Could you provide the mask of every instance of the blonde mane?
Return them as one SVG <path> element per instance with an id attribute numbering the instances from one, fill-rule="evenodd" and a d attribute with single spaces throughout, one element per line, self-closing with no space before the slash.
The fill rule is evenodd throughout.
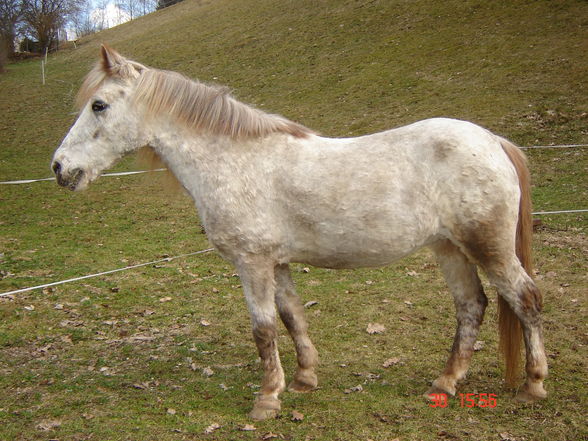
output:
<path id="1" fill-rule="evenodd" d="M 277 115 L 268 114 L 235 100 L 229 93 L 227 88 L 207 85 L 190 79 L 178 73 L 160 70 L 150 69 L 142 74 L 138 81 L 134 98 L 137 103 L 145 104 L 148 116 L 154 116 L 162 113 L 169 115 L 189 128 L 199 132 L 205 132 L 217 135 L 224 135 L 234 138 L 254 138 L 261 137 L 277 132 L 286 133 L 296 137 L 305 137 L 312 133 L 310 129 Z"/>
<path id="2" fill-rule="evenodd" d="M 230 95 L 228 88 L 208 85 L 190 79 L 179 73 L 149 68 L 127 60 L 129 65 L 120 65 L 115 73 L 98 63 L 87 76 L 77 96 L 76 103 L 80 109 L 96 92 L 106 79 L 113 77 L 125 78 L 132 77 L 138 78 L 132 99 L 137 104 L 143 105 L 146 112 L 146 117 L 154 117 L 162 114 L 172 118 L 186 127 L 200 133 L 207 133 L 235 138 L 259 138 L 275 133 L 283 133 L 302 138 L 314 133 L 309 129 L 278 115 L 269 114 L 238 101 Z"/>

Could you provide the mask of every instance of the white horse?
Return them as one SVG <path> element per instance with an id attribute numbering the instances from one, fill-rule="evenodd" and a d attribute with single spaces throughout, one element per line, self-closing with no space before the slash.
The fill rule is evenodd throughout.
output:
<path id="1" fill-rule="evenodd" d="M 79 93 L 80 115 L 56 152 L 52 164 L 59 185 L 81 191 L 121 157 L 148 145 L 164 162 L 192 197 L 211 243 L 238 271 L 252 319 L 253 333 L 264 371 L 261 389 L 250 416 L 256 420 L 276 416 L 280 410 L 279 394 L 285 389 L 285 379 L 278 355 L 275 305 L 296 346 L 298 366 L 288 389 L 302 393 L 317 388 L 317 352 L 307 334 L 307 324 L 289 272 L 289 262 L 301 262 L 328 268 L 354 268 L 386 265 L 426 245 L 435 252 L 454 299 L 458 323 L 451 354 L 441 375 L 434 381 L 429 393 L 456 394 L 456 383 L 465 376 L 487 302 L 476 268 L 482 268 L 499 293 L 501 344 L 505 357 L 507 382 L 515 381 L 522 329 L 526 350 L 526 381 L 516 396 L 526 402 L 547 396 L 542 383 L 547 374 L 540 313 L 542 305 L 541 294 L 529 275 L 532 231 L 528 172 L 523 154 L 511 143 L 472 123 L 448 119 L 429 119 L 389 131 L 348 139 L 328 139 L 280 116 L 267 114 L 235 100 L 224 88 L 208 86 L 172 72 L 153 69 L 127 59 L 108 47 L 102 47 L 100 61 L 87 77 Z"/>

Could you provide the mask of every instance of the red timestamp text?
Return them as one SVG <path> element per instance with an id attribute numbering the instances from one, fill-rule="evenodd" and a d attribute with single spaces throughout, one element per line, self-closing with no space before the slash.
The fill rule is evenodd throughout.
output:
<path id="1" fill-rule="evenodd" d="M 475 408 L 473 407 L 486 408 L 495 408 L 497 405 L 497 394 L 481 393 L 459 393 L 460 407 Z M 448 406 L 448 401 L 447 394 L 441 393 L 433 393 L 428 396 L 430 400 L 429 406 L 435 408 L 444 408 Z"/>

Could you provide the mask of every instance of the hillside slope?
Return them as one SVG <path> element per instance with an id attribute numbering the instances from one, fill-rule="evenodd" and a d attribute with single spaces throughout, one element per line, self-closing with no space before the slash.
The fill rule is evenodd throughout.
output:
<path id="1" fill-rule="evenodd" d="M 544 299 L 545 337 L 550 366 L 549 399 L 529 406 L 516 403 L 503 383 L 496 353 L 496 302 L 493 290 L 488 289 L 489 305 L 471 370 L 459 390 L 460 394 L 498 394 L 497 408 L 468 409 L 456 396 L 445 409 L 431 408 L 421 396 L 444 364 L 456 324 L 453 302 L 432 255 L 424 252 L 383 269 L 333 271 L 293 265 L 293 276 L 304 302 L 313 301 L 307 312 L 312 336 L 320 352 L 321 390 L 309 395 L 283 394 L 283 418 L 258 424 L 250 431 L 248 416 L 260 371 L 242 292 L 234 269 L 213 252 L 0 298 L 0 432 L 0 440 L 155 440 L 162 441 L 223 439 L 420 440 L 461 439 L 573 440 L 586 439 L 585 343 L 588 215 L 542 216 L 544 223 L 535 236 L 535 268 Z M 0 80 L 0 180 L 49 177 L 49 160 L 76 116 L 72 103 L 83 77 L 97 59 L 102 41 L 143 63 L 230 86 L 239 99 L 306 124 L 328 136 L 358 135 L 437 115 L 470 119 L 521 144 L 587 143 L 588 2 L 581 0 L 521 0 L 493 2 L 481 0 L 186 0 L 180 4 L 88 38 L 49 57 L 46 85 L 42 85 L 39 59 L 12 64 Z M 210 247 L 189 196 L 172 197 L 163 189 L 161 173 L 98 179 L 86 192 L 73 193 L 50 182 L 0 186 L 0 293 L 204 250 Z M 529 150 L 536 210 L 587 208 L 588 149 Z M 296 367 L 293 349 L 283 329 L 280 346 L 287 375 Z M 386 332 L 372 335 L 365 331 L 369 323 L 384 324 Z M 304 421 L 291 421 L 294 410 L 305 414 Z M 131 158 L 116 168 L 133 167 Z M 201 375 L 212 368 L 215 375 Z"/>
<path id="2" fill-rule="evenodd" d="M 81 40 L 78 45 L 50 56 L 45 87 L 41 84 L 39 60 L 11 64 L 8 74 L 0 76 L 0 180 L 48 176 L 48 161 L 74 119 L 73 100 L 84 75 L 96 61 L 102 41 L 109 44 L 128 56 L 153 67 L 179 71 L 189 76 L 230 86 L 239 99 L 300 122 L 328 136 L 353 136 L 389 128 L 434 116 L 446 116 L 474 121 L 522 145 L 588 143 L 588 56 L 588 2 L 578 0 L 555 2 L 529 1 L 494 2 L 470 1 L 333 0 L 329 2 L 256 0 L 187 1 Z M 544 150 L 530 154 L 535 204 L 540 210 L 585 208 L 588 196 L 585 184 L 588 156 L 585 149 L 567 152 L 568 160 L 560 161 Z M 132 167 L 127 160 L 118 169 Z"/>
<path id="3" fill-rule="evenodd" d="M 512 133 L 510 126 L 527 117 L 550 110 L 562 115 L 571 130 L 578 130 L 580 114 L 588 108 L 586 84 L 588 39 L 588 5 L 584 2 L 500 2 L 353 0 L 321 2 L 311 1 L 268 1 L 219 0 L 206 2 L 189 1 L 88 40 L 90 46 L 98 40 L 106 41 L 148 64 L 175 70 L 206 80 L 214 80 L 232 86 L 242 98 L 287 114 L 332 135 L 367 132 L 435 115 L 446 115 L 475 120 Z M 527 137 L 533 137 L 531 123 Z"/>
<path id="4" fill-rule="evenodd" d="M 1 166 L 23 148 L 35 158 L 41 150 L 45 156 L 54 147 L 71 121 L 71 103 L 81 79 L 95 59 L 100 42 L 106 42 L 128 56 L 149 65 L 183 72 L 187 75 L 229 85 L 240 99 L 295 119 L 330 136 L 348 136 L 384 129 L 428 117 L 442 115 L 473 120 L 523 143 L 577 142 L 585 140 L 588 102 L 586 89 L 588 4 L 583 1 L 545 2 L 525 1 L 499 2 L 354 0 L 316 1 L 235 0 L 187 1 L 82 40 L 79 46 L 50 56 L 47 86 L 41 87 L 38 61 L 11 65 L 9 74 L 0 78 L 2 108 L 7 110 L 0 127 L 3 142 Z M 40 130 L 33 139 L 10 133 L 21 117 L 26 104 L 27 119 Z"/>

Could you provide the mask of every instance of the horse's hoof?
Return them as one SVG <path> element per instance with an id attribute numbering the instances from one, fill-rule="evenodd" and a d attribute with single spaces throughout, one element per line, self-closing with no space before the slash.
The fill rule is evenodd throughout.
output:
<path id="1" fill-rule="evenodd" d="M 256 421 L 262 421 L 276 418 L 279 414 L 279 410 L 271 409 L 265 409 L 254 407 L 254 409 L 250 412 L 249 417 Z"/>
<path id="2" fill-rule="evenodd" d="M 519 391 L 515 397 L 517 401 L 525 403 L 534 402 L 547 397 L 547 393 L 543 387 L 543 385 L 539 383 L 525 383 Z"/>
<path id="3" fill-rule="evenodd" d="M 296 393 L 306 393 L 311 392 L 317 389 L 317 383 L 311 384 L 303 382 L 297 380 L 293 380 L 289 385 L 288 387 L 288 391 Z"/>
<path id="4" fill-rule="evenodd" d="M 314 372 L 309 372 L 301 373 L 303 372 L 298 372 L 292 382 L 289 384 L 288 388 L 289 392 L 304 393 L 310 392 L 317 389 L 318 383 L 318 378 Z"/>
<path id="5" fill-rule="evenodd" d="M 428 389 L 423 395 L 423 397 L 431 401 L 437 399 L 438 395 L 443 394 L 447 395 L 447 392 L 439 388 L 433 386 Z"/>
<path id="6" fill-rule="evenodd" d="M 438 386 L 435 381 L 431 387 L 429 389 L 423 396 L 429 400 L 433 400 L 438 398 L 437 396 L 441 394 L 443 394 L 451 396 L 455 396 L 456 391 L 455 388 L 451 388 L 447 387 L 448 388 Z"/>
<path id="7" fill-rule="evenodd" d="M 260 421 L 275 418 L 279 415 L 281 408 L 281 404 L 280 400 L 271 398 L 263 398 L 256 401 L 252 410 L 249 415 L 253 420 Z"/>

